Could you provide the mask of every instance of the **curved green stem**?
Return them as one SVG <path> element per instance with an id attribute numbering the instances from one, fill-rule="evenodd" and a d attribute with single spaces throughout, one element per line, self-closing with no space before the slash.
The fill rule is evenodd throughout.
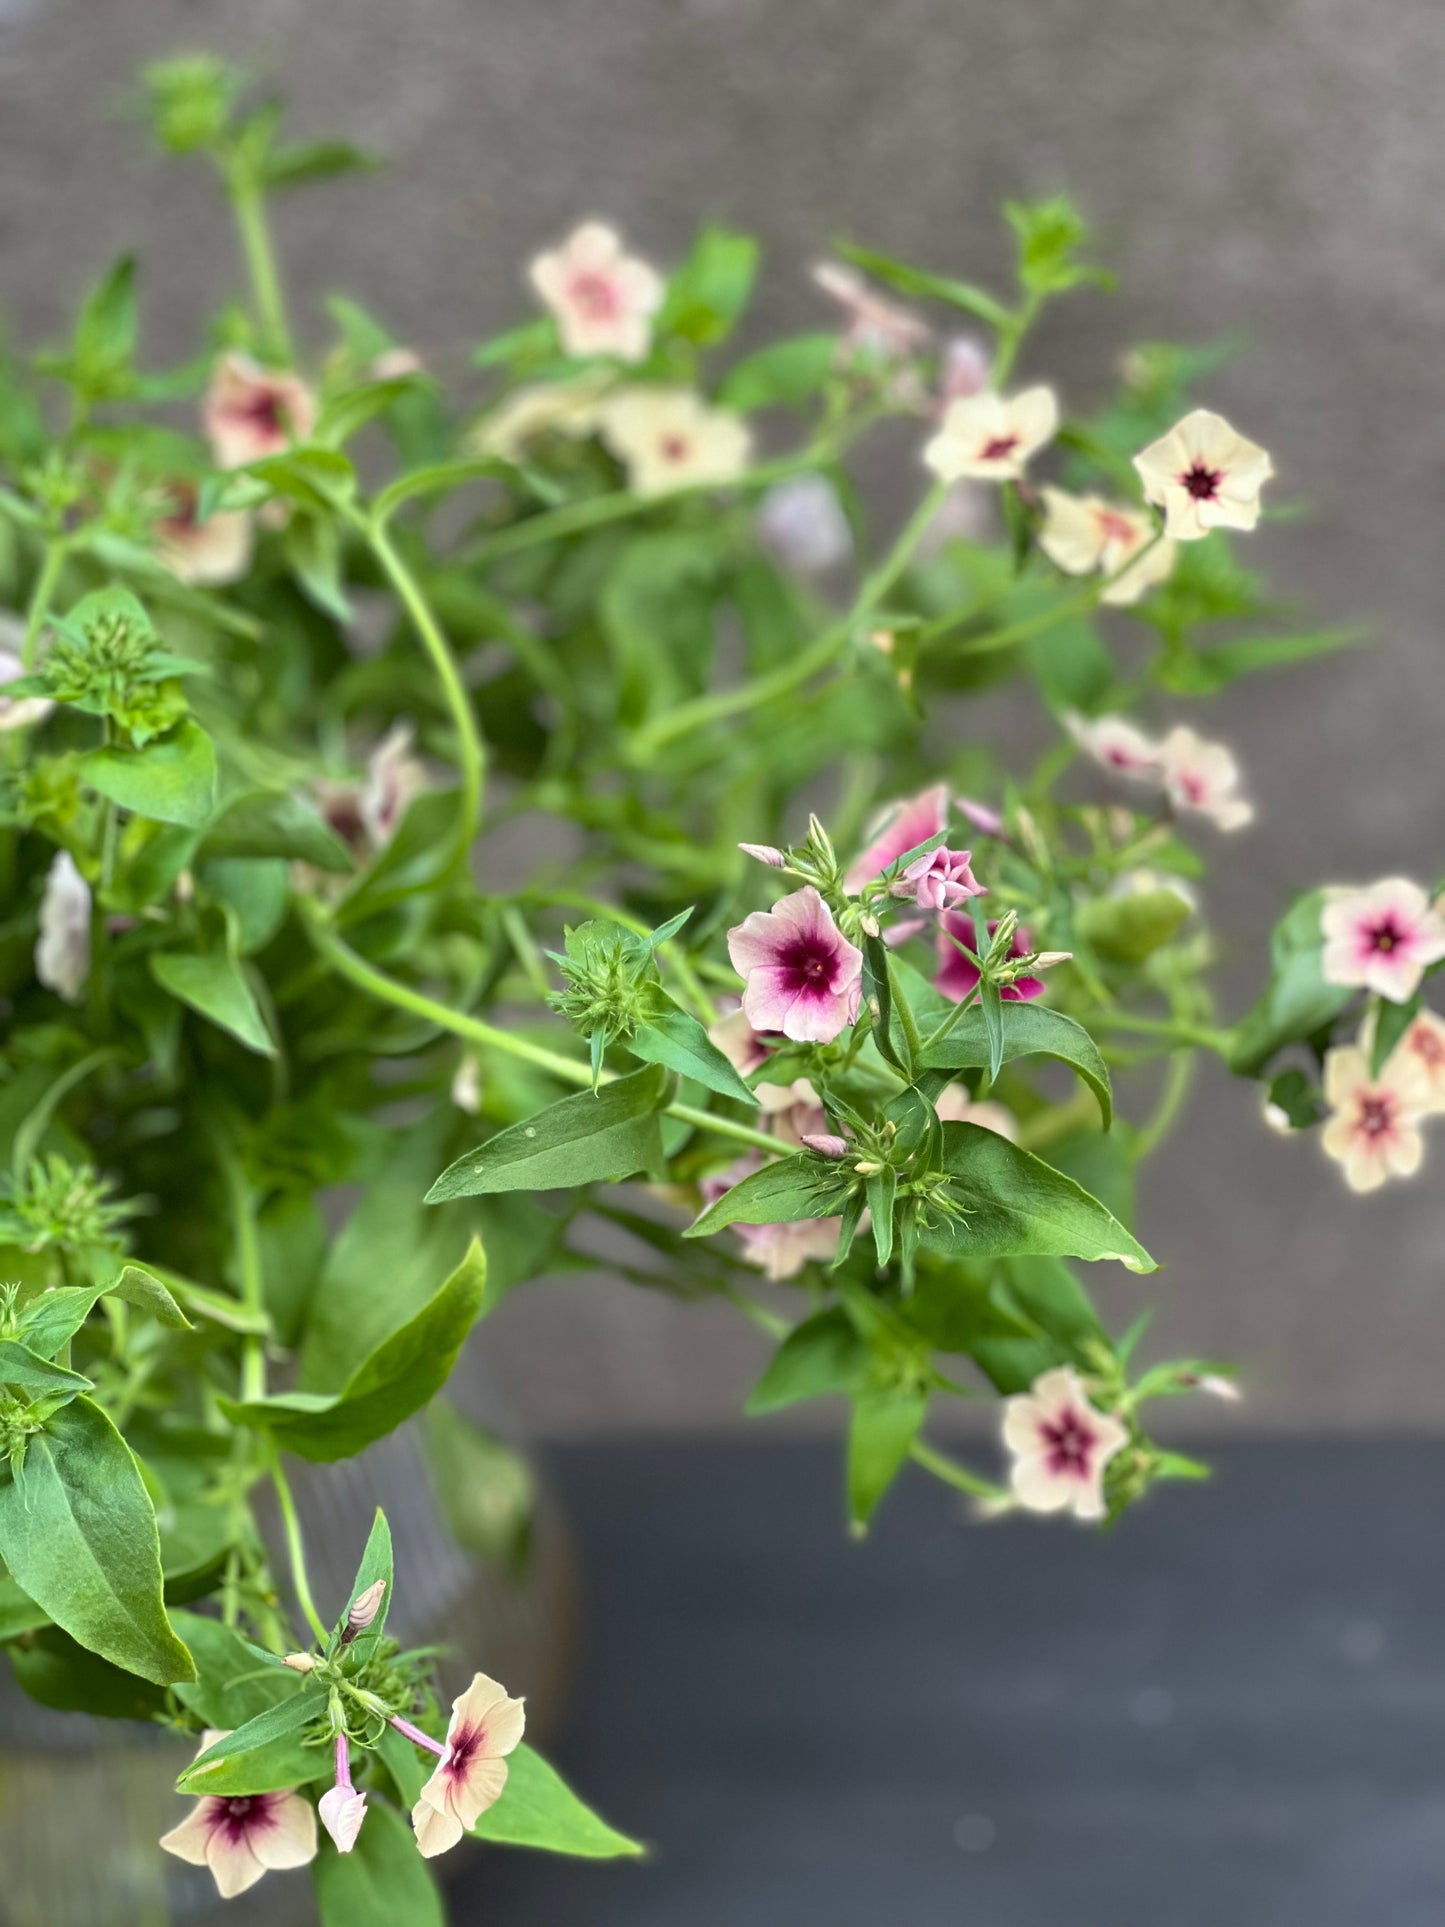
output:
<path id="1" fill-rule="evenodd" d="M 25 636 L 22 651 L 22 660 L 27 673 L 33 668 L 39 638 L 50 609 L 50 604 L 61 571 L 69 554 L 70 545 L 67 537 L 57 534 L 48 539 L 41 567 L 35 581 L 27 609 Z"/>
<path id="2" fill-rule="evenodd" d="M 315 906 L 303 903 L 303 921 L 315 949 L 344 977 L 369 994 L 469 1041 L 517 1058 L 579 1088 L 592 1088 L 591 1067 L 447 1006 L 378 971 L 344 943 Z M 668 1116 L 776 1155 L 785 1155 L 788 1148 L 770 1135 L 697 1107 L 675 1102 L 665 1107 Z M 616 1074 L 604 1070 L 601 1081 L 611 1081 Z"/>
<path id="3" fill-rule="evenodd" d="M 471 702 L 448 642 L 416 578 L 393 544 L 384 525 L 353 511 L 352 519 L 405 608 L 431 660 L 457 735 L 461 797 L 457 835 L 456 867 L 463 867 L 480 826 L 485 765 L 485 753 Z"/>
<path id="4" fill-rule="evenodd" d="M 236 165 L 225 169 L 225 178 L 249 275 L 257 317 L 267 352 L 285 362 L 292 357 L 282 289 L 266 215 L 264 192 L 247 167 Z"/>
<path id="5" fill-rule="evenodd" d="M 269 1470 L 281 1517 L 294 1589 L 303 1614 L 316 1638 L 323 1643 L 329 1638 L 329 1630 L 319 1615 L 311 1593 L 299 1520 L 290 1486 L 282 1467 L 279 1455 L 273 1450 Z"/>
<path id="6" fill-rule="evenodd" d="M 1002 1490 L 997 1484 L 971 1472 L 947 1455 L 930 1446 L 922 1440 L 916 1440 L 910 1448 L 909 1457 L 947 1484 L 974 1497 L 993 1499 L 1002 1497 Z"/>
<path id="7" fill-rule="evenodd" d="M 951 485 L 940 481 L 927 492 L 881 565 L 865 580 L 849 612 L 798 657 L 761 677 L 730 690 L 694 699 L 664 714 L 637 733 L 632 742 L 632 760 L 642 761 L 679 737 L 789 695 L 834 661 L 847 645 L 860 625 L 873 613 L 909 563 L 921 537 L 934 518 Z"/>

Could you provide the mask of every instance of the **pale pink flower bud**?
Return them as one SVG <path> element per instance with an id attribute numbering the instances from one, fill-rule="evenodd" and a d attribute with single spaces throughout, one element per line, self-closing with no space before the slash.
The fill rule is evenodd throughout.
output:
<path id="1" fill-rule="evenodd" d="M 366 1796 L 356 1791 L 351 1780 L 347 1735 L 339 1731 L 335 1738 L 336 1784 L 318 1801 L 319 1817 L 339 1852 L 344 1854 L 352 1852 L 366 1815 Z"/>
<path id="2" fill-rule="evenodd" d="M 987 893 L 986 888 L 978 883 L 971 870 L 971 851 L 958 852 L 941 846 L 909 863 L 891 887 L 892 896 L 914 900 L 921 909 L 935 912 L 955 908 L 967 899 Z"/>
<path id="3" fill-rule="evenodd" d="M 386 1591 L 386 1580 L 378 1579 L 363 1591 L 352 1604 L 347 1615 L 346 1634 L 354 1636 L 370 1627 L 379 1613 Z"/>
<path id="4" fill-rule="evenodd" d="M 847 1155 L 849 1147 L 845 1139 L 836 1135 L 825 1133 L 808 1133 L 801 1136 L 801 1144 L 816 1154 L 831 1161 L 839 1161 Z"/>
<path id="5" fill-rule="evenodd" d="M 784 852 L 774 846 L 769 846 L 744 842 L 737 845 L 740 851 L 763 864 L 776 869 L 786 868 L 787 859 Z"/>

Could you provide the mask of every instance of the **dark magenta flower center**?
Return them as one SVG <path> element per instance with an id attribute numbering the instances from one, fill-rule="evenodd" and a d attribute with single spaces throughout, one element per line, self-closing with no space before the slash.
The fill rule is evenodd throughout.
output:
<path id="1" fill-rule="evenodd" d="M 1392 1106 L 1388 1099 L 1376 1096 L 1363 1097 L 1360 1104 L 1359 1119 L 1360 1128 L 1367 1136 L 1376 1137 L 1388 1133 L 1392 1127 Z"/>
<path id="2" fill-rule="evenodd" d="M 823 988 L 831 983 L 835 961 L 834 948 L 811 937 L 803 936 L 793 940 L 781 950 L 778 959 L 778 968 L 788 973 L 797 989 Z"/>
<path id="3" fill-rule="evenodd" d="M 570 291 L 573 302 L 590 320 L 612 319 L 619 307 L 614 282 L 604 274 L 583 272 L 572 280 Z"/>
<path id="4" fill-rule="evenodd" d="M 1393 917 L 1388 917 L 1369 931 L 1369 946 L 1374 951 L 1388 954 L 1401 944 L 1407 941 L 1407 934 L 1400 926 Z"/>
<path id="5" fill-rule="evenodd" d="M 1081 1473 L 1087 1470 L 1094 1441 L 1092 1433 L 1081 1423 L 1074 1412 L 1067 1411 L 1041 1428 L 1047 1444 L 1050 1468 L 1057 1473 Z"/>
<path id="6" fill-rule="evenodd" d="M 1183 486 L 1191 497 L 1200 501 L 1211 501 L 1216 499 L 1219 486 L 1223 479 L 1223 471 L 1210 469 L 1197 461 L 1180 478 Z"/>
<path id="7" fill-rule="evenodd" d="M 1003 460 L 1012 455 L 1019 445 L 1020 438 L 1015 432 L 1002 436 L 994 437 L 986 442 L 981 452 L 983 460 Z"/>

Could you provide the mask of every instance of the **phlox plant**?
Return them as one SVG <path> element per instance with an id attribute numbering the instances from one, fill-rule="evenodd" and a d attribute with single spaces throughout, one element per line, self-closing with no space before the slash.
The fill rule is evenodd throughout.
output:
<path id="1" fill-rule="evenodd" d="M 239 1893 L 269 1869 L 311 1865 L 323 1918 L 436 1919 L 429 1860 L 467 1835 L 592 1856 L 634 1852 L 526 1745 L 521 1702 L 480 1672 L 443 1725 L 432 1663 L 385 1633 L 397 1569 L 379 1516 L 347 1602 L 315 1600 L 287 1464 L 348 1458 L 425 1411 L 431 1440 L 458 1349 L 509 1292 L 559 1269 L 736 1305 L 774 1344 L 747 1408 L 759 1415 L 831 1394 L 847 1402 L 846 1514 L 858 1532 L 909 1465 L 998 1509 L 1115 1517 L 1159 1480 L 1204 1474 L 1145 1429 L 1153 1400 L 1233 1386 L 1208 1360 L 1136 1364 L 1139 1324 L 1112 1336 L 1083 1283 L 1088 1266 L 1155 1267 L 1133 1230 L 1135 1176 L 1179 1111 L 1195 1050 L 1217 1049 L 1247 1075 L 1336 1022 L 1358 986 L 1377 1001 L 1371 1037 L 1326 1087 L 1353 1105 L 1423 1019 L 1399 963 L 1445 955 L 1428 900 L 1390 892 L 1291 915 L 1264 1005 L 1231 1030 L 1216 1022 L 1197 884 L 1209 849 L 1251 817 L 1235 760 L 1184 719 L 1220 687 L 1348 639 L 1292 630 L 1234 550 L 1258 521 L 1271 458 L 1189 394 L 1218 356 L 1154 344 L 1129 351 L 1114 398 L 1086 415 L 1016 369 L 1042 309 L 1108 283 L 1067 200 L 1008 205 L 1018 282 L 1003 295 L 850 246 L 817 271 L 815 331 L 736 349 L 759 258 L 748 236 L 711 226 L 667 275 L 590 221 L 531 264 L 531 317 L 475 350 L 461 396 L 356 301 L 337 298 L 293 334 L 269 223 L 274 197 L 367 161 L 344 144 L 292 145 L 231 69 L 202 58 L 152 70 L 145 104 L 161 147 L 212 163 L 235 212 L 248 283 L 186 367 L 155 373 L 141 352 L 136 267 L 119 261 L 85 299 L 69 342 L 0 369 L 0 696 L 1 1059 L 0 1634 L 22 1685 L 188 1735 L 187 1809 L 162 1844 Z M 1018 677 L 1057 726 L 1036 770 L 1007 766 L 967 729 L 970 697 Z M 885 424 L 911 442 L 910 500 L 875 533 L 849 468 L 857 446 Z M 1004 1453 L 966 1462 L 936 1438 L 950 1406 L 998 1398 Z M 453 1412 L 444 1425 L 452 1481 L 483 1489 L 507 1455 Z M 1322 1101 L 1300 1068 L 1270 1082 L 1272 1111 L 1306 1122 Z M 1365 912 L 1394 923 L 1383 977 L 1358 962 Z M 252 1509 L 268 1487 L 282 1525 L 273 1551 Z"/>

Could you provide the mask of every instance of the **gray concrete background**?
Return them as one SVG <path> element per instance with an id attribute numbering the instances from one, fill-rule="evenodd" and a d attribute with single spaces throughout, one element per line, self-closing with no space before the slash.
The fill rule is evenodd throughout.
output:
<path id="1" fill-rule="evenodd" d="M 1069 185 L 1093 220 L 1125 293 L 1061 306 L 1026 364 L 1087 400 L 1129 340 L 1248 335 L 1249 351 L 1211 384 L 1210 399 L 1274 452 L 1285 492 L 1311 503 L 1315 519 L 1259 538 L 1280 583 L 1321 621 L 1370 620 L 1376 648 L 1236 691 L 1206 725 L 1236 743 L 1261 813 L 1255 830 L 1223 847 L 1216 893 L 1231 1014 L 1254 992 L 1267 926 L 1296 886 L 1400 871 L 1439 876 L 1445 586 L 1440 563 L 1445 294 L 1444 14 L 1428 0 L 1365 7 L 1351 0 L 902 0 L 535 0 L 528 6 L 483 0 L 0 0 L 0 302 L 29 341 L 58 330 L 80 288 L 123 246 L 144 254 L 146 315 L 157 351 L 180 355 L 234 276 L 231 241 L 201 170 L 158 163 L 117 110 L 141 61 L 203 46 L 244 57 L 286 87 L 299 131 L 345 133 L 391 156 L 386 175 L 296 198 L 282 228 L 301 313 L 329 288 L 349 286 L 441 364 L 526 308 L 520 269 L 532 251 L 585 213 L 609 214 L 656 259 L 676 258 L 700 215 L 751 225 L 768 246 L 763 318 L 777 326 L 819 325 L 820 309 L 800 270 L 836 232 L 986 282 L 1005 267 L 995 207 L 1005 194 Z M 1444 1130 L 1419 1181 L 1368 1201 L 1350 1199 L 1312 1143 L 1280 1144 L 1259 1126 L 1252 1090 L 1211 1073 L 1146 1185 L 1142 1232 L 1168 1269 L 1151 1281 L 1110 1280 L 1104 1296 L 1123 1316 L 1157 1299 L 1159 1343 L 1242 1358 L 1253 1425 L 1354 1429 L 1439 1426 L 1445 1421 Z M 754 1334 L 712 1310 L 682 1309 L 584 1278 L 520 1293 L 485 1333 L 484 1352 L 525 1418 L 541 1428 L 729 1422 L 759 1354 Z M 1032 745 L 1038 718 L 1012 707 L 999 725 Z"/>

